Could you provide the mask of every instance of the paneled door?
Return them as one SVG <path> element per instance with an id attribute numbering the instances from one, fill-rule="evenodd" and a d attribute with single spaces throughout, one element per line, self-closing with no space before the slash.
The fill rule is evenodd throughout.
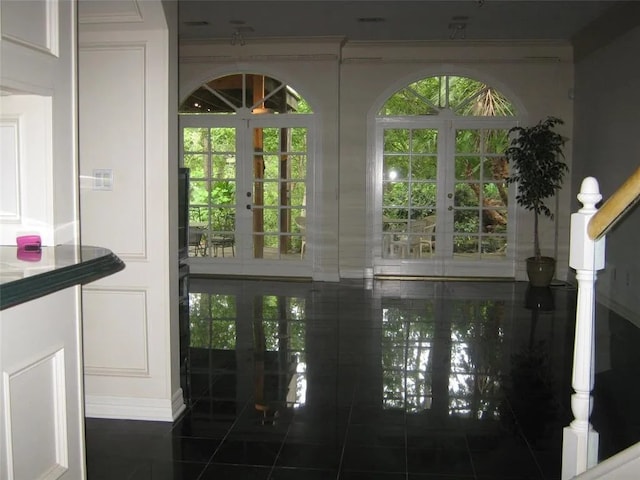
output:
<path id="1" fill-rule="evenodd" d="M 514 272 L 513 256 L 507 247 L 513 240 L 513 230 L 509 228 L 510 190 L 504 180 L 508 173 L 508 165 L 503 153 L 508 144 L 507 125 L 496 121 L 457 120 L 428 119 L 424 120 L 396 121 L 378 125 L 377 160 L 378 169 L 374 229 L 377 233 L 374 258 L 374 274 L 473 277 L 481 276 L 512 277 Z"/>
<path id="2" fill-rule="evenodd" d="M 250 114 L 246 116 L 191 116 L 182 118 L 183 165 L 190 168 L 190 263 L 194 272 L 203 273 L 290 276 L 311 276 L 311 249 L 307 248 L 308 202 L 312 197 L 307 176 L 309 161 L 309 118 L 299 116 Z"/>

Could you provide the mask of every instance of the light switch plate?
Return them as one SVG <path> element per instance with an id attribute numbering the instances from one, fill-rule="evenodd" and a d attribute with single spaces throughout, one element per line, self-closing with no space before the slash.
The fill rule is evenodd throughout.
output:
<path id="1" fill-rule="evenodd" d="M 93 169 L 93 190 L 109 191 L 113 190 L 113 171 L 110 169 Z"/>

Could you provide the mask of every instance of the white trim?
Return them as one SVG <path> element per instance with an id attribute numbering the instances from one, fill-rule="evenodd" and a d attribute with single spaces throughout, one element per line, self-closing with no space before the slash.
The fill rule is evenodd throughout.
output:
<path id="1" fill-rule="evenodd" d="M 95 395 L 87 395 L 85 398 L 85 416 L 91 418 L 126 419 L 132 420 L 163 421 L 172 422 L 176 420 L 186 408 L 183 399 L 183 393 L 180 387 L 173 395 L 171 399 L 161 399 L 130 397 L 122 397 Z"/>
<path id="2" fill-rule="evenodd" d="M 640 469 L 640 442 L 639 442 L 600 463 L 591 469 L 573 478 L 577 480 L 605 479 L 618 480 L 637 480 Z"/>
<path id="3" fill-rule="evenodd" d="M 59 14 L 60 9 L 58 4 L 59 0 L 48 0 L 45 4 L 45 34 L 44 43 L 40 44 L 12 34 L 4 32 L 1 36 L 3 39 L 36 51 L 51 55 L 55 57 L 59 57 L 59 25 L 60 21 Z M 36 28 L 44 26 L 39 24 Z M 8 17 L 10 23 L 12 19 Z"/>
<path id="4" fill-rule="evenodd" d="M 330 272 L 314 272 L 313 277 L 313 281 L 328 282 L 339 282 L 340 278 L 340 274 L 337 272 L 334 273 Z"/>
<path id="5" fill-rule="evenodd" d="M 349 279 L 362 279 L 366 278 L 365 273 L 367 269 L 359 269 L 352 268 L 350 269 L 340 269 L 340 278 Z M 372 278 L 373 276 L 371 269 L 369 269 L 369 278 Z"/>
<path id="6" fill-rule="evenodd" d="M 99 24 L 122 23 L 142 23 L 144 20 L 138 0 L 127 0 L 129 1 L 109 2 L 105 6 L 95 2 L 80 2 L 81 7 L 78 12 L 78 24 Z"/>

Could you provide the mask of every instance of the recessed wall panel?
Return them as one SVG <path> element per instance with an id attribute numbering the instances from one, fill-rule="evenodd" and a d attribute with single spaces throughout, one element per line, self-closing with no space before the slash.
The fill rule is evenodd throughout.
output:
<path id="1" fill-rule="evenodd" d="M 85 288 L 83 292 L 83 324 L 85 373 L 96 375 L 144 376 L 148 374 L 148 339 L 147 296 L 144 290 L 95 289 Z"/>
<path id="2" fill-rule="evenodd" d="M 4 245 L 15 245 L 16 236 L 29 233 L 41 235 L 43 245 L 53 245 L 54 218 L 52 197 L 54 188 L 53 183 L 52 134 L 53 130 L 52 105 L 52 97 L 33 95 L 8 95 L 0 97 L 0 177 L 2 184 L 0 195 L 0 243 Z"/>
<path id="3" fill-rule="evenodd" d="M 146 101 L 145 82 L 146 49 L 144 45 L 98 45 L 82 47 L 79 56 L 80 71 L 79 75 L 81 199 L 81 221 L 84 244 L 100 245 L 110 249 L 125 260 L 147 259 L 147 191 L 147 160 L 145 156 L 145 105 Z M 108 188 L 96 188 L 96 172 L 108 172 L 110 180 Z"/>
<path id="4" fill-rule="evenodd" d="M 14 119 L 0 120 L 0 177 L 3 181 L 0 193 L 0 218 L 4 221 L 19 221 L 20 215 L 20 188 L 18 145 L 18 119 Z"/>
<path id="5" fill-rule="evenodd" d="M 34 49 L 57 55 L 58 51 L 58 0 L 41 0 L 13 1 L 3 1 L 0 5 L 1 31 L 3 39 L 12 41 Z"/>
<path id="6" fill-rule="evenodd" d="M 57 479 L 68 469 L 68 446 L 66 409 L 67 403 L 64 369 L 64 351 L 60 350 L 18 370 L 11 372 L 3 372 L 3 377 L 5 396 L 4 402 L 7 409 L 6 437 L 8 441 L 8 464 L 9 478 L 18 479 Z M 40 441 L 34 442 L 35 437 Z"/>

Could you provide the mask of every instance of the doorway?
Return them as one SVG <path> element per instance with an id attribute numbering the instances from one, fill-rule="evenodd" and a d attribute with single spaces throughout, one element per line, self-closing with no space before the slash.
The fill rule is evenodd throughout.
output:
<path id="1" fill-rule="evenodd" d="M 513 222 L 513 190 L 505 182 L 508 172 L 508 163 L 504 153 L 509 144 L 508 129 L 514 125 L 513 109 L 503 96 L 486 85 L 468 78 L 443 76 L 424 79 L 409 86 L 393 95 L 385 104 L 376 120 L 376 183 L 374 195 L 374 275 L 467 276 L 513 277 L 515 269 L 513 250 L 514 233 Z M 503 115 L 487 115 L 492 112 Z"/>
<path id="2" fill-rule="evenodd" d="M 275 79 L 255 74 L 238 74 L 208 82 L 184 102 L 180 119 L 182 155 L 183 165 L 190 169 L 189 227 L 190 231 L 190 263 L 196 273 L 295 276 L 311 277 L 312 242 L 307 240 L 307 226 L 311 220 L 312 183 L 308 177 L 311 163 L 312 115 L 307 103 L 291 88 Z"/>

